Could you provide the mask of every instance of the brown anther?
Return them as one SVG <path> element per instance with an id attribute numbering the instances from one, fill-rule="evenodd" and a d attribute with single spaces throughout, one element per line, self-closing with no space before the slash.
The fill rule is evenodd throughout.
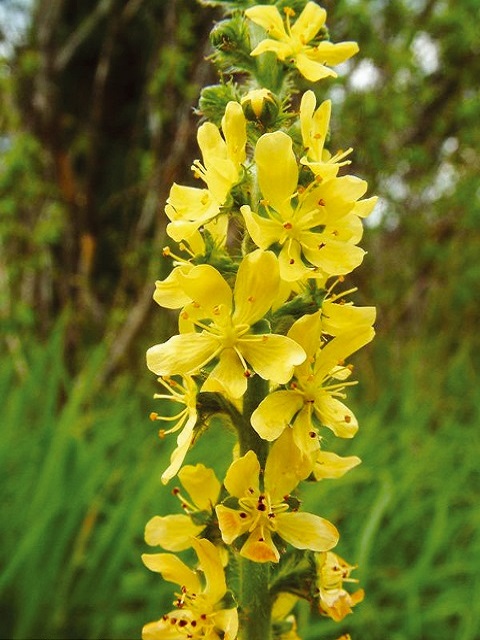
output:
<path id="1" fill-rule="evenodd" d="M 334 230 L 331 232 L 333 236 L 338 236 L 339 234 L 338 230 Z"/>
<path id="2" fill-rule="evenodd" d="M 239 515 L 239 517 L 243 519 L 247 518 L 247 513 L 243 512 L 240 512 Z"/>
<path id="3" fill-rule="evenodd" d="M 259 539 L 258 537 L 258 542 L 263 542 L 266 540 L 262 537 L 260 537 Z"/>
<path id="4" fill-rule="evenodd" d="M 269 338 L 268 335 L 262 335 L 262 342 L 264 342 L 264 343 L 268 341 Z"/>
<path id="5" fill-rule="evenodd" d="M 213 313 L 214 315 L 218 315 L 220 314 L 220 310 L 218 305 L 213 308 Z"/>
<path id="6" fill-rule="evenodd" d="M 290 7 L 284 7 L 283 10 L 286 16 L 290 17 L 294 17 L 295 15 L 295 11 Z"/>
<path id="7" fill-rule="evenodd" d="M 344 420 L 346 423 L 350 423 L 351 421 L 351 416 L 347 415 L 345 415 L 344 418 Z"/>
<path id="8" fill-rule="evenodd" d="M 325 202 L 323 198 L 320 198 L 317 203 L 320 206 L 324 207 L 326 203 Z"/>
<path id="9" fill-rule="evenodd" d="M 283 227 L 287 230 L 293 229 L 291 228 L 293 227 L 292 223 L 288 222 L 285 222 L 283 225 Z"/>
<path id="10" fill-rule="evenodd" d="M 196 627 L 197 623 L 197 621 L 196 620 L 192 620 L 190 623 L 192 627 Z"/>
<path id="11" fill-rule="evenodd" d="M 274 513 L 272 512 L 271 511 L 268 515 L 269 520 L 270 519 L 274 519 L 276 517 Z"/>
<path id="12" fill-rule="evenodd" d="M 325 243 L 323 243 L 323 242 L 319 244 L 318 247 L 319 250 L 326 246 Z"/>
<path id="13" fill-rule="evenodd" d="M 247 368 L 244 372 L 244 377 L 246 378 L 250 378 L 252 374 L 250 370 L 248 369 Z"/>
<path id="14" fill-rule="evenodd" d="M 207 615 L 204 613 L 200 615 L 200 619 L 205 620 L 207 619 Z"/>
<path id="15" fill-rule="evenodd" d="M 198 302 L 194 301 L 193 302 L 193 307 L 197 309 L 200 308 L 201 305 Z"/>
<path id="16" fill-rule="evenodd" d="M 317 133 L 313 135 L 314 139 L 318 139 L 317 140 L 322 138 L 322 135 L 319 133 Z"/>
<path id="17" fill-rule="evenodd" d="M 293 389 L 297 389 L 298 386 L 297 383 L 293 382 L 290 384 L 290 388 Z"/>
<path id="18" fill-rule="evenodd" d="M 169 246 L 165 246 L 162 250 L 162 255 L 165 257 L 169 256 L 171 252 L 171 250 Z"/>
<path id="19" fill-rule="evenodd" d="M 151 421 L 154 421 L 159 419 L 158 415 L 159 414 L 155 412 L 151 412 L 149 416 L 149 417 Z"/>
<path id="20" fill-rule="evenodd" d="M 253 303 L 255 300 L 254 296 L 249 296 L 247 299 L 248 302 Z"/>
<path id="21" fill-rule="evenodd" d="M 267 510 L 267 509 L 266 505 L 261 502 L 259 502 L 259 504 L 257 506 L 257 510 L 263 512 Z"/>
<path id="22" fill-rule="evenodd" d="M 179 494 L 180 493 L 180 489 L 177 487 L 175 487 L 174 489 L 173 487 L 172 494 L 175 496 Z M 183 587 L 182 588 L 183 590 Z"/>
<path id="23" fill-rule="evenodd" d="M 160 429 L 158 432 L 158 437 L 162 439 L 165 438 L 166 434 L 165 430 L 164 429 Z"/>
<path id="24" fill-rule="evenodd" d="M 183 320 L 187 320 L 189 317 L 188 313 L 185 311 L 183 311 L 180 315 Z"/>
<path id="25" fill-rule="evenodd" d="M 316 432 L 312 431 L 310 433 L 309 431 L 309 436 L 312 438 L 316 438 L 317 435 Z"/>
<path id="26" fill-rule="evenodd" d="M 253 488 L 250 487 L 248 490 L 248 491 L 250 494 L 254 494 L 254 492 L 255 492 Z"/>
<path id="27" fill-rule="evenodd" d="M 304 188 L 301 184 L 297 189 L 297 193 L 300 195 L 304 193 L 305 191 L 305 186 Z M 308 148 L 307 149 L 308 151 Z"/>
<path id="28" fill-rule="evenodd" d="M 293 265 L 295 262 L 295 261 L 293 258 L 289 260 L 289 264 Z"/>
<path id="29" fill-rule="evenodd" d="M 178 624 L 179 627 L 185 627 L 188 623 L 188 621 L 184 619 L 181 619 Z"/>
<path id="30" fill-rule="evenodd" d="M 283 500 L 286 501 L 290 498 L 290 494 L 287 494 L 283 496 Z"/>

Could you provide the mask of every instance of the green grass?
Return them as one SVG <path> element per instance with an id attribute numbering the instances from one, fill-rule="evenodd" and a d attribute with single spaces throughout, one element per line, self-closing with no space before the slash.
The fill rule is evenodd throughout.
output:
<path id="1" fill-rule="evenodd" d="M 141 390 L 126 378 L 100 388 L 96 373 L 105 355 L 98 349 L 89 354 L 81 372 L 72 380 L 63 363 L 63 334 L 59 328 L 45 345 L 25 346 L 27 372 L 20 376 L 7 358 L 0 370 L 0 395 L 3 411 L 0 469 L 1 524 L 0 529 L 0 637 L 19 640 L 69 638 L 83 640 L 138 639 L 142 625 L 170 608 L 171 588 L 142 566 L 139 555 L 147 549 L 142 539 L 145 522 L 153 515 L 178 509 L 169 489 L 162 486 L 159 479 L 174 442 L 159 440 L 147 414 L 153 409 L 154 380 L 146 371 Z M 338 553 L 361 566 L 356 572 L 367 592 L 365 602 L 357 606 L 354 614 L 338 624 L 315 616 L 300 631 L 305 640 L 331 640 L 348 631 L 358 640 L 477 640 L 480 636 L 480 512 L 479 508 L 480 394 L 477 387 L 472 348 L 463 347 L 448 360 L 441 358 L 439 345 L 405 345 L 399 353 L 378 343 L 373 354 L 375 378 L 366 359 L 358 365 L 358 377 L 363 381 L 351 401 L 362 427 L 355 440 L 342 442 L 326 434 L 324 448 L 361 456 L 364 463 L 342 479 L 309 486 L 303 492 L 304 506 L 334 520 L 342 533 Z M 200 460 L 224 470 L 229 461 L 231 441 L 218 427 L 207 433 L 187 460 Z"/>

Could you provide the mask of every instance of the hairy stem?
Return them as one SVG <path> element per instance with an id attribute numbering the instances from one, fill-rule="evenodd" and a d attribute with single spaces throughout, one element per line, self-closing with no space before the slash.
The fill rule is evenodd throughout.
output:
<path id="1" fill-rule="evenodd" d="M 271 603 L 269 593 L 269 583 L 270 563 L 259 563 L 240 557 L 240 585 L 239 596 L 240 628 L 239 639 L 244 640 L 271 640 Z M 243 414 L 243 423 L 239 433 L 240 456 L 251 450 L 255 452 L 262 468 L 264 468 L 268 451 L 268 442 L 261 439 L 251 425 L 250 420 L 252 413 L 268 393 L 268 383 L 256 374 L 249 382 L 247 391 L 244 397 Z"/>

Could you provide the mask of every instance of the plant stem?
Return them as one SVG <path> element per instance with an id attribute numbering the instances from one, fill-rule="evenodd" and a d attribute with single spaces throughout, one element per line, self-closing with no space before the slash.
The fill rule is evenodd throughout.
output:
<path id="1" fill-rule="evenodd" d="M 244 640 L 271 640 L 271 600 L 269 592 L 269 583 L 270 563 L 257 563 L 240 556 L 239 560 L 240 576 L 239 604 L 240 620 L 240 628 L 239 639 Z M 240 456 L 251 450 L 255 452 L 262 468 L 264 469 L 268 451 L 268 442 L 261 439 L 251 425 L 250 420 L 252 413 L 268 393 L 268 382 L 256 375 L 249 380 L 247 392 L 244 397 L 243 414 L 243 423 L 239 431 Z"/>

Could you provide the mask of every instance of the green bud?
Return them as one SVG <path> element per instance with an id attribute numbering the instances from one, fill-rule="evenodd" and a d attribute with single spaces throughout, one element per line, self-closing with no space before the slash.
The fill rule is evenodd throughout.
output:
<path id="1" fill-rule="evenodd" d="M 241 100 L 241 104 L 246 118 L 251 121 L 256 121 L 265 126 L 272 124 L 276 119 L 279 113 L 280 108 L 280 104 L 277 98 L 272 92 L 267 89 L 255 89 L 247 93 Z"/>

